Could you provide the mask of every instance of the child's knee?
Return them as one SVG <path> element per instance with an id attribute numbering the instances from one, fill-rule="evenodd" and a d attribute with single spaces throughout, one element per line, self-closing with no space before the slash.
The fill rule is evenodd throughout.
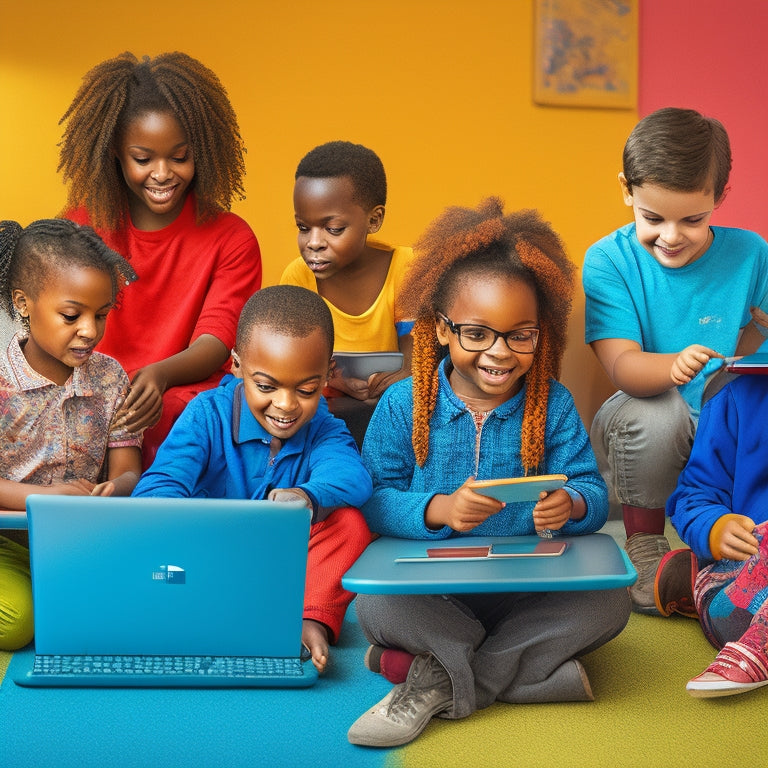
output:
<path id="1" fill-rule="evenodd" d="M 360 510 L 354 507 L 343 507 L 335 510 L 332 514 L 335 526 L 339 532 L 345 539 L 349 541 L 350 546 L 356 546 L 361 550 L 368 546 L 372 539 L 372 535 L 363 515 Z"/>
<path id="2" fill-rule="evenodd" d="M 32 595 L 30 582 L 23 574 L 13 573 L 0 573 L 0 650 L 10 651 L 19 649 L 31 642 L 34 632 Z"/>
<path id="3" fill-rule="evenodd" d="M 337 541 L 343 541 L 348 551 L 356 551 L 360 553 L 366 548 L 373 538 L 365 519 L 359 509 L 350 506 L 337 508 L 323 523 L 319 524 L 327 527 L 327 532 Z"/>

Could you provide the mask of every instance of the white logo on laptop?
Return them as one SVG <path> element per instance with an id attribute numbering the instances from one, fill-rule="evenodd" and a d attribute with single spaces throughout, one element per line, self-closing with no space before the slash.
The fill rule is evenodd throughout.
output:
<path id="1" fill-rule="evenodd" d="M 162 581 L 171 584 L 185 584 L 186 570 L 180 567 L 173 565 L 161 565 L 158 571 L 152 571 L 152 580 Z"/>

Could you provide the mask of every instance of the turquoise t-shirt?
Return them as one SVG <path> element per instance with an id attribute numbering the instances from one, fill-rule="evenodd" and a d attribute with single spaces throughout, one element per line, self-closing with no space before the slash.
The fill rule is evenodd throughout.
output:
<path id="1" fill-rule="evenodd" d="M 583 283 L 586 299 L 585 337 L 586 343 L 605 338 L 622 338 L 637 342 L 643 351 L 658 353 L 675 353 L 692 344 L 702 344 L 728 357 L 735 353 L 740 331 L 750 320 L 750 308 L 756 306 L 768 312 L 768 243 L 757 233 L 736 228 L 712 227 L 714 239 L 707 251 L 693 263 L 680 268 L 669 268 L 662 265 L 638 242 L 634 222 L 615 231 L 590 247 L 586 253 L 583 270 Z M 707 377 L 722 365 L 722 360 L 712 359 L 692 382 L 678 388 L 696 418 L 700 410 L 702 394 Z"/>

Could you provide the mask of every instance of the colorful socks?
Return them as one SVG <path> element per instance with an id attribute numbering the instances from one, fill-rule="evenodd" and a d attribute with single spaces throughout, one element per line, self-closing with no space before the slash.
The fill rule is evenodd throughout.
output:
<path id="1" fill-rule="evenodd" d="M 406 679 L 415 656 L 407 651 L 395 648 L 387 648 L 373 644 L 368 650 L 365 657 L 365 664 L 367 668 L 374 672 L 382 674 L 386 679 L 395 684 L 403 683 Z"/>
<path id="2" fill-rule="evenodd" d="M 710 620 L 720 637 L 727 638 L 740 637 L 740 642 L 750 647 L 758 653 L 765 654 L 767 630 L 768 610 L 766 603 L 768 599 L 768 538 L 756 530 L 756 535 L 760 541 L 758 553 L 746 560 L 734 580 L 714 596 L 708 607 Z"/>
<path id="3" fill-rule="evenodd" d="M 387 680 L 396 684 L 405 681 L 408 675 L 414 655 L 402 650 L 396 649 L 388 649 L 383 652 L 380 663 L 381 673 Z"/>

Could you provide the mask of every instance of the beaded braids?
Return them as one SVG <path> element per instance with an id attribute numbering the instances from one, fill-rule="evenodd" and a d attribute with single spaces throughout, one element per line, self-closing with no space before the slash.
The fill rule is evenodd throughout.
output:
<path id="1" fill-rule="evenodd" d="M 116 154 L 116 148 L 124 131 L 133 120 L 150 112 L 168 112 L 178 120 L 187 137 L 195 162 L 194 188 L 197 202 L 197 221 L 202 222 L 231 207 L 233 199 L 244 199 L 243 178 L 245 173 L 244 148 L 236 117 L 225 90 L 215 73 L 193 58 L 181 52 L 164 53 L 152 58 L 146 56 L 140 61 L 130 51 L 94 66 L 86 75 L 72 102 L 59 122 L 66 124 L 60 148 L 59 170 L 69 185 L 67 209 L 85 206 L 96 228 L 117 229 L 127 221 L 128 192 Z"/>
<path id="2" fill-rule="evenodd" d="M 502 201 L 490 197 L 474 209 L 450 207 L 431 224 L 415 247 L 416 255 L 399 299 L 402 316 L 414 318 L 412 367 L 414 408 L 412 441 L 417 463 L 422 467 L 427 459 L 429 440 L 429 422 L 436 403 L 438 384 L 437 367 L 442 353 L 435 331 L 436 312 L 446 313 L 465 280 L 500 275 L 525 282 L 536 291 L 539 316 L 540 336 L 532 366 L 528 373 L 521 441 L 521 460 L 526 472 L 535 472 L 543 459 L 549 379 L 558 378 L 566 341 L 568 317 L 570 313 L 575 268 L 566 255 L 559 237 L 535 210 L 524 210 L 504 215 Z"/>
<path id="3" fill-rule="evenodd" d="M 0 306 L 10 317 L 14 317 L 12 293 L 16 289 L 21 289 L 35 300 L 44 289 L 53 272 L 70 269 L 74 266 L 97 269 L 111 276 L 114 301 L 122 285 L 135 281 L 137 277 L 129 263 L 120 255 L 106 246 L 92 228 L 62 219 L 45 219 L 32 222 L 25 229 L 15 221 L 0 221 Z"/>

